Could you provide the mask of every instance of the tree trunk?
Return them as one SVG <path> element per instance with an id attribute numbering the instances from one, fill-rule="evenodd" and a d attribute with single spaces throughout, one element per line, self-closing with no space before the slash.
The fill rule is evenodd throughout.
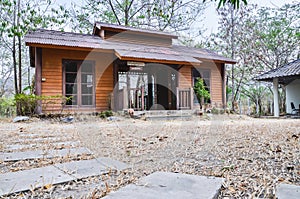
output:
<path id="1" fill-rule="evenodd" d="M 17 16 L 17 24 L 16 24 L 18 32 L 17 39 L 18 37 L 18 60 L 19 58 L 18 63 L 18 73 L 19 71 L 18 75 L 20 76 L 18 76 L 19 80 L 18 78 L 19 84 L 19 93 L 23 92 L 22 91 L 22 53 L 21 48 L 22 50 L 21 43 L 20 28 L 19 29 L 20 23 L 20 15 L 19 17 L 20 9 L 20 0 L 18 0 L 18 4 L 17 13 L 16 18 Z"/>
<path id="2" fill-rule="evenodd" d="M 234 20 L 234 10 L 232 6 L 230 14 L 231 18 L 231 58 L 234 59 L 234 25 L 235 27 Z M 234 64 L 232 64 L 231 69 L 232 86 L 232 105 L 231 110 L 234 111 L 235 111 L 235 105 L 234 107 L 235 101 L 235 85 L 234 78 L 235 80 L 234 69 Z"/>

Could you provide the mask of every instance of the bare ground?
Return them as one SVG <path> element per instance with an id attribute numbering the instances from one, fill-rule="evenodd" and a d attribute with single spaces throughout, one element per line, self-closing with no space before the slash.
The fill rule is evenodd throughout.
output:
<path id="1" fill-rule="evenodd" d="M 45 189 L 34 192 L 27 193 L 27 196 L 57 197 L 57 195 L 75 187 L 78 188 L 91 184 L 95 185 L 85 197 L 95 196 L 100 197 L 115 189 L 135 181 L 139 178 L 156 171 L 165 171 L 222 177 L 226 179 L 222 188 L 220 198 L 275 198 L 275 186 L 281 182 L 300 185 L 300 120 L 280 119 L 256 119 L 238 116 L 214 116 L 206 120 L 195 118 L 190 121 L 147 121 L 127 119 L 109 122 L 89 117 L 79 118 L 72 124 L 66 124 L 55 121 L 46 121 L 34 120 L 28 123 L 15 124 L 5 121 L 0 122 L 0 150 L 5 152 L 5 146 L 12 143 L 23 143 L 20 134 L 25 132 L 47 136 L 53 135 L 64 141 L 80 140 L 82 146 L 86 146 L 97 156 L 110 157 L 124 162 L 130 165 L 131 169 L 118 173 L 113 172 L 107 175 L 53 187 L 49 190 Z M 46 160 L 42 163 L 25 161 L 6 165 L 0 169 L 0 173 L 47 165 L 57 161 L 64 162 L 76 159 L 87 159 L 91 157 L 67 157 L 70 159 L 54 160 Z M 44 151 L 52 147 L 50 141 L 43 146 Z"/>

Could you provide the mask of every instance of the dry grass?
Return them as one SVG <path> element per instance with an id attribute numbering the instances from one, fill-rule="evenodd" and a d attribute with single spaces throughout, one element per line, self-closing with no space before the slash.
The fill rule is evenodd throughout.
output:
<path id="1" fill-rule="evenodd" d="M 21 129 L 29 133 L 37 133 L 45 136 L 53 135 L 68 140 L 80 140 L 82 145 L 86 146 L 98 156 L 105 156 L 125 162 L 131 166 L 130 170 L 120 173 L 106 176 L 106 184 L 100 186 L 88 195 L 91 196 L 103 196 L 108 192 L 132 182 L 141 177 L 156 171 L 165 171 L 222 177 L 226 179 L 222 189 L 220 198 L 274 198 L 275 186 L 281 182 L 296 184 L 300 184 L 300 124 L 299 120 L 277 119 L 257 119 L 235 116 L 214 116 L 210 120 L 202 121 L 195 117 L 192 121 L 146 121 L 126 119 L 116 122 L 108 122 L 93 118 L 82 121 L 76 121 L 72 124 L 65 124 L 47 121 L 36 121 L 29 123 L 14 124 L 6 122 L 0 123 L 1 134 L 0 143 L 4 147 L 18 138 Z M 75 186 L 86 184 L 88 180 L 71 184 Z M 66 185 L 60 185 L 55 189 L 64 189 Z M 95 180 L 89 179 L 95 182 L 100 181 L 103 176 Z"/>

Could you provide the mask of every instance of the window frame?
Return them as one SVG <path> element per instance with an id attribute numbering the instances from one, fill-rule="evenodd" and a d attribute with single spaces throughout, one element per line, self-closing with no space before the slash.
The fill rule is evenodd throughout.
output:
<path id="1" fill-rule="evenodd" d="M 71 62 L 75 62 L 77 65 L 76 77 L 77 81 L 76 80 L 77 92 L 77 104 L 71 105 L 64 104 L 65 107 L 68 108 L 94 108 L 96 103 L 96 91 L 95 84 L 96 86 L 95 79 L 95 61 L 91 60 L 84 60 L 68 59 L 64 59 L 62 61 L 63 78 L 63 83 L 62 87 L 63 93 L 64 98 L 67 94 L 66 93 L 66 84 L 67 86 L 66 77 L 66 73 L 67 75 L 66 68 L 66 63 Z M 92 77 L 92 84 L 93 88 L 92 93 L 92 104 L 90 105 L 83 105 L 82 102 L 82 96 L 86 96 L 90 94 L 82 94 L 82 74 L 89 74 L 86 72 L 82 72 L 82 68 L 81 67 L 83 63 L 88 63 L 92 65 L 92 73 L 91 71 Z"/>

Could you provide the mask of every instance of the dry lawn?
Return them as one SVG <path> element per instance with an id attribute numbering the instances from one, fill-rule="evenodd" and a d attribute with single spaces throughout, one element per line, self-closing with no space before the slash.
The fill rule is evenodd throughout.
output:
<path id="1" fill-rule="evenodd" d="M 97 156 L 110 157 L 124 162 L 132 166 L 129 170 L 115 175 L 115 179 L 110 181 L 112 183 L 104 188 L 96 188 L 91 195 L 98 196 L 103 196 L 112 189 L 116 189 L 136 180 L 141 177 L 156 171 L 165 171 L 222 177 L 226 179 L 221 191 L 220 198 L 274 198 L 275 186 L 281 182 L 300 185 L 300 120 L 282 119 L 256 119 L 238 116 L 213 116 L 208 120 L 196 118 L 190 121 L 147 121 L 128 119 L 123 119 L 119 121 L 104 121 L 100 119 L 87 117 L 78 119 L 72 124 L 66 124 L 54 121 L 41 121 L 37 120 L 32 122 L 15 124 L 4 121 L 0 122 L 1 135 L 0 142 L 0 151 L 5 150 L 5 146 L 17 140 L 21 128 L 29 133 L 35 133 L 48 136 L 52 133 L 64 140 L 80 140 L 82 146 L 86 146 Z M 27 168 L 32 167 L 27 162 Z"/>

